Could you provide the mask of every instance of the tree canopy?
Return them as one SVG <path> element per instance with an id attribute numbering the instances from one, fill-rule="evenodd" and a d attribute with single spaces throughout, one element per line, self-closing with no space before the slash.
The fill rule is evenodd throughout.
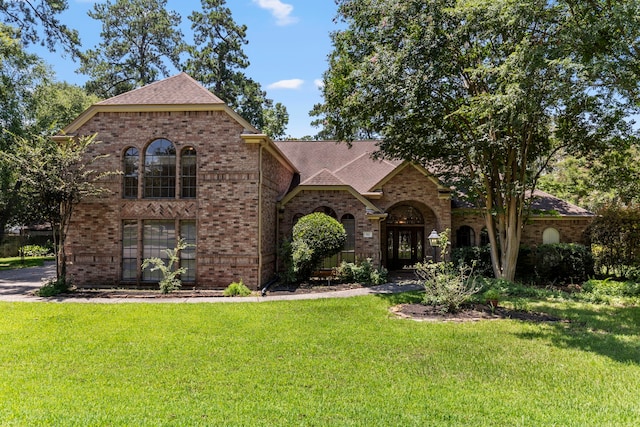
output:
<path id="1" fill-rule="evenodd" d="M 167 77 L 171 72 L 166 61 L 179 68 L 180 54 L 184 49 L 181 32 L 178 27 L 182 17 L 177 13 L 166 9 L 167 0 L 114 0 L 114 3 L 108 0 L 104 3 L 96 3 L 89 16 L 102 22 L 101 41 L 96 48 L 86 51 L 83 56 L 80 72 L 90 75 L 91 79 L 87 84 L 87 90 L 101 97 L 111 97 L 155 81 L 161 76 Z"/>
<path id="2" fill-rule="evenodd" d="M 329 58 L 329 69 L 324 76 L 324 104 L 321 108 L 328 126 L 339 139 L 353 140 L 361 129 L 369 129 L 380 136 L 379 156 L 411 160 L 426 166 L 475 204 L 484 213 L 492 250 L 494 275 L 513 279 L 524 218 L 537 181 L 553 154 L 563 150 L 568 153 L 599 152 L 628 143 L 632 128 L 624 119 L 636 106 L 638 60 L 634 47 L 640 39 L 640 23 L 627 17 L 640 15 L 637 2 L 578 1 L 464 0 L 338 0 L 338 17 L 347 27 L 332 35 L 334 49 Z"/>

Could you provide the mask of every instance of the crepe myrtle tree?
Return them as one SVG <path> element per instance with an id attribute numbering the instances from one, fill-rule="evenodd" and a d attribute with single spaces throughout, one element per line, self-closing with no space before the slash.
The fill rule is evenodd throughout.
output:
<path id="1" fill-rule="evenodd" d="M 38 207 L 39 218 L 50 223 L 53 230 L 54 244 L 56 251 L 57 281 L 66 282 L 66 269 L 67 259 L 65 249 L 65 243 L 75 207 L 83 200 L 101 195 L 108 191 L 103 185 L 106 177 L 117 174 L 117 171 L 99 172 L 92 167 L 107 155 L 88 156 L 87 152 L 90 146 L 98 143 L 95 135 L 59 138 L 55 141 L 49 137 L 39 135 L 27 138 L 21 137 L 17 138 L 14 153 L 0 153 L 0 159 L 13 163 L 20 174 L 22 183 L 23 197 L 30 199 L 29 204 Z"/>
<path id="2" fill-rule="evenodd" d="M 538 179 L 556 152 L 597 154 L 628 144 L 634 128 L 624 119 L 637 110 L 640 58 L 636 47 L 640 38 L 640 21 L 627 18 L 640 15 L 639 1 L 496 0 L 338 0 L 338 17 L 344 28 L 332 34 L 333 48 L 324 77 L 322 115 L 331 135 L 350 142 L 364 129 L 380 138 L 377 157 L 411 160 L 428 168 L 483 212 L 490 243 L 494 276 L 513 280 L 523 227 Z"/>

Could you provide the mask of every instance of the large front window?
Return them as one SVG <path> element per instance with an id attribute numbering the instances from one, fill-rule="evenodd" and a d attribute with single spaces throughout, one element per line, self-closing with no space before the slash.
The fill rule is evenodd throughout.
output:
<path id="1" fill-rule="evenodd" d="M 144 184 L 144 198 L 174 198 L 176 189 L 176 151 L 174 145 L 169 140 L 163 139 L 155 139 L 148 147 L 145 153 Z"/>
<path id="2" fill-rule="evenodd" d="M 168 257 L 165 250 L 169 249 L 174 249 L 176 244 L 176 233 L 174 221 L 154 221 L 144 221 L 143 226 L 143 259 L 152 258 L 161 258 L 167 265 Z M 162 277 L 160 270 L 151 271 L 151 268 L 147 268 L 142 271 L 142 281 L 159 281 Z"/>

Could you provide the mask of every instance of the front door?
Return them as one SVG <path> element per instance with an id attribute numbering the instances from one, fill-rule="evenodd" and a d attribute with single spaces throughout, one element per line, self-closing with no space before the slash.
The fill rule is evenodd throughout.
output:
<path id="1" fill-rule="evenodd" d="M 413 265 L 424 260 L 424 227 L 408 227 L 387 227 L 387 265 L 389 269 L 396 270 Z"/>

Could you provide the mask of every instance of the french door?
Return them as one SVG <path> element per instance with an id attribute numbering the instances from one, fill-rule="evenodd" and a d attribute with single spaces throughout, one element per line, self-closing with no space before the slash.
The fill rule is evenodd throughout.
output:
<path id="1" fill-rule="evenodd" d="M 424 227 L 405 227 L 387 227 L 387 267 L 392 270 L 401 269 L 415 264 L 424 260 Z"/>

